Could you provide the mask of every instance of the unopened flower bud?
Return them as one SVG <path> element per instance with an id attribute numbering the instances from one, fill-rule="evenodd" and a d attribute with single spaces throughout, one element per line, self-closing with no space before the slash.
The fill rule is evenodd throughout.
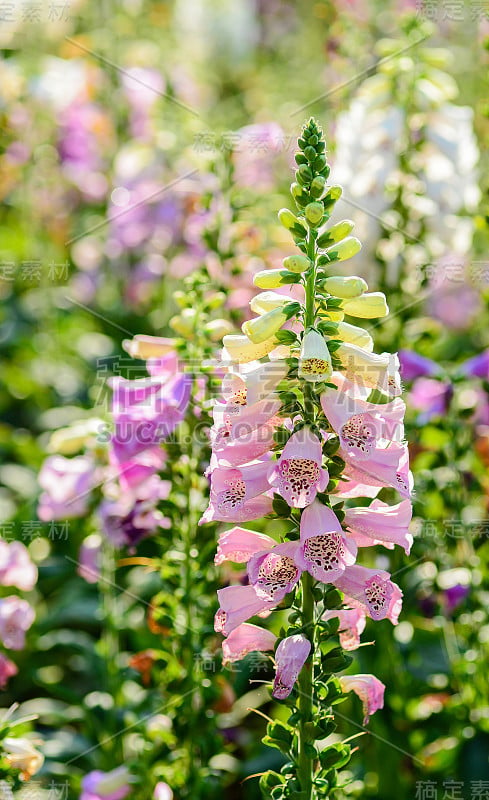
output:
<path id="1" fill-rule="evenodd" d="M 300 282 L 300 275 L 285 269 L 274 269 L 272 270 L 263 270 L 256 273 L 253 278 L 254 285 L 263 289 L 274 289 L 286 285 Z"/>
<path id="2" fill-rule="evenodd" d="M 197 314 L 196 310 L 192 308 L 184 308 L 180 315 L 176 315 L 169 320 L 169 324 L 172 329 L 181 336 L 186 337 L 193 335 L 194 331 Z"/>
<path id="3" fill-rule="evenodd" d="M 299 225 L 300 222 L 293 212 L 286 208 L 282 208 L 278 213 L 278 218 L 281 223 L 286 229 L 291 230 L 295 225 Z"/>
<path id="4" fill-rule="evenodd" d="M 388 315 L 389 310 L 384 293 L 379 292 L 364 293 L 358 297 L 346 300 L 342 304 L 342 309 L 349 315 L 361 318 L 368 319 L 379 318 Z"/>
<path id="5" fill-rule="evenodd" d="M 252 361 L 257 360 L 269 354 L 272 350 L 278 346 L 277 340 L 273 337 L 259 344 L 253 343 L 246 335 L 224 335 L 223 343 L 226 353 L 230 360 L 240 363 L 248 363 Z"/>
<path id="6" fill-rule="evenodd" d="M 331 276 L 323 280 L 322 285 L 327 292 L 332 295 L 339 298 L 348 299 L 357 297 L 369 289 L 367 284 L 363 278 L 355 276 L 350 276 L 346 277 L 340 276 Z"/>
<path id="7" fill-rule="evenodd" d="M 268 312 L 277 308 L 280 308 L 290 302 L 290 298 L 284 295 L 271 291 L 265 291 L 254 296 L 250 302 L 250 307 L 253 312 L 260 315 Z"/>
<path id="8" fill-rule="evenodd" d="M 361 250 L 361 242 L 355 237 L 347 237 L 347 238 L 327 249 L 324 254 L 328 259 L 330 261 L 343 261 L 353 257 L 355 255 Z"/>
<path id="9" fill-rule="evenodd" d="M 304 186 L 310 184 L 313 178 L 313 173 L 309 166 L 302 164 L 296 172 L 296 176 L 297 180 L 300 184 Z"/>
<path id="10" fill-rule="evenodd" d="M 215 342 L 221 341 L 224 336 L 233 332 L 233 326 L 229 320 L 223 319 L 215 319 L 208 322 L 204 327 L 204 331 L 211 340 Z"/>
<path id="11" fill-rule="evenodd" d="M 259 344 L 265 341 L 274 335 L 285 323 L 293 315 L 293 310 L 301 308 L 298 303 L 288 303 L 285 308 L 276 308 L 260 316 L 245 322 L 242 326 L 243 333 L 254 343 Z"/>
<path id="12" fill-rule="evenodd" d="M 299 183 L 295 182 L 290 186 L 292 196 L 298 205 L 302 207 L 306 206 L 309 201 L 309 197 L 307 193 Z"/>
<path id="13" fill-rule="evenodd" d="M 290 271 L 294 273 L 301 273 L 305 271 L 311 267 L 311 260 L 305 255 L 300 254 L 286 257 L 282 262 L 285 269 Z"/>
<path id="14" fill-rule="evenodd" d="M 158 358 L 168 354 L 175 350 L 175 340 L 169 338 L 152 336 L 143 334 L 137 334 L 130 340 L 123 340 L 122 344 L 123 348 L 131 357 L 146 360 L 150 358 Z"/>
<path id="15" fill-rule="evenodd" d="M 373 339 L 367 331 L 362 328 L 340 321 L 338 324 L 338 335 L 337 337 L 345 342 L 353 344 L 371 353 L 373 349 Z"/>
<path id="16" fill-rule="evenodd" d="M 307 221 L 310 225 L 315 226 L 319 225 L 322 220 L 324 213 L 324 208 L 321 202 L 314 202 L 308 204 L 305 209 L 305 216 Z"/>
<path id="17" fill-rule="evenodd" d="M 354 223 L 350 220 L 342 220 L 331 227 L 319 236 L 317 240 L 317 244 L 319 248 L 324 248 L 342 240 L 350 234 L 354 227 Z"/>
<path id="18" fill-rule="evenodd" d="M 336 203 L 342 195 L 342 186 L 334 185 L 329 188 L 326 194 L 323 199 L 323 203 L 326 205 L 330 205 Z"/>
<path id="19" fill-rule="evenodd" d="M 319 199 L 322 195 L 324 191 L 326 183 L 326 180 L 324 176 L 316 176 L 313 180 L 310 187 L 310 193 L 314 198 Z"/>

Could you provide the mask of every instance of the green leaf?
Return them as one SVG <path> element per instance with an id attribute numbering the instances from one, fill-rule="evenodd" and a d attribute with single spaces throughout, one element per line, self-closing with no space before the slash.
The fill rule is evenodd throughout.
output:
<path id="1" fill-rule="evenodd" d="M 333 768 L 338 769 L 346 765 L 350 759 L 351 755 L 351 747 L 342 743 L 337 743 L 327 748 L 320 753 L 319 754 L 319 758 L 321 765 L 324 769 L 329 769 Z"/>

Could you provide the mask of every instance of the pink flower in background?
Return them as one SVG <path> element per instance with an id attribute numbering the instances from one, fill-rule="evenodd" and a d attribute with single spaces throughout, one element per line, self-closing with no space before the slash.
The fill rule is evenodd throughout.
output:
<path id="1" fill-rule="evenodd" d="M 28 602 L 15 596 L 8 596 L 10 597 L 0 599 L 0 640 L 7 649 L 20 650 L 25 646 L 25 636 L 26 632 L 31 626 L 35 618 L 35 614 Z"/>
<path id="2" fill-rule="evenodd" d="M 320 440 L 309 428 L 304 427 L 291 436 L 285 446 L 279 459 L 270 470 L 270 481 L 289 505 L 296 508 L 304 508 L 314 500 L 318 491 L 324 491 L 329 481 L 328 471 L 322 467 L 322 448 Z"/>
<path id="3" fill-rule="evenodd" d="M 322 615 L 322 619 L 327 620 L 335 618 L 339 619 L 340 644 L 345 650 L 350 651 L 356 649 L 360 646 L 360 634 L 364 631 L 366 623 L 366 612 L 360 607 L 356 607 L 351 609 L 329 610 Z"/>
<path id="4" fill-rule="evenodd" d="M 357 551 L 357 547 L 355 543 L 346 539 L 340 523 L 332 510 L 316 500 L 302 512 L 300 526 L 300 547 L 296 552 L 296 563 L 303 570 L 307 570 L 316 579 L 326 583 L 334 581 L 342 575 L 348 565 L 354 564 Z"/>
<path id="5" fill-rule="evenodd" d="M 215 467 L 210 473 L 211 489 L 209 505 L 201 519 L 200 524 L 216 520 L 220 521 L 243 522 L 258 518 L 272 512 L 272 498 L 263 494 L 270 489 L 267 477 L 269 468 L 269 461 L 258 461 L 238 468 Z"/>
<path id="6" fill-rule="evenodd" d="M 273 686 L 273 696 L 278 699 L 284 699 L 289 696 L 308 657 L 311 649 L 311 642 L 302 634 L 296 634 L 282 640 L 279 644 L 275 653 L 276 669 L 276 673 Z"/>
<path id="7" fill-rule="evenodd" d="M 409 500 L 403 500 L 399 504 L 391 506 L 379 500 L 374 500 L 369 507 L 347 508 L 345 512 L 344 526 L 348 529 L 348 536 L 354 539 L 359 547 L 363 547 L 380 544 L 392 549 L 396 544 L 404 548 L 405 552 L 409 554 L 414 537 L 409 532 L 409 526 L 412 516 L 412 507 Z"/>
<path id="8" fill-rule="evenodd" d="M 41 488 L 45 490 L 39 498 L 38 515 L 42 521 L 48 521 L 82 516 L 87 512 L 91 498 L 91 492 L 97 481 L 97 475 L 94 462 L 89 456 L 77 456 L 73 458 L 69 458 L 59 455 L 48 456 L 43 464 L 38 479 Z"/>
<path id="9" fill-rule="evenodd" d="M 435 417 L 444 415 L 447 411 L 453 394 L 453 389 L 451 383 L 436 380 L 430 378 L 420 377 L 415 380 L 409 393 L 408 400 L 410 406 L 415 409 L 421 412 L 418 418 L 418 424 L 425 424 Z"/>
<path id="10" fill-rule="evenodd" d="M 18 669 L 16 665 L 9 659 L 4 655 L 0 653 L 0 688 L 3 689 L 5 688 L 10 678 L 18 674 Z"/>
<path id="11" fill-rule="evenodd" d="M 402 606 L 402 593 L 399 587 L 390 580 L 390 574 L 386 571 L 374 569 L 355 564 L 346 568 L 342 576 L 334 581 L 336 587 L 345 593 L 345 604 L 351 598 L 365 608 L 369 616 L 374 620 L 389 619 L 393 624 L 397 624 L 398 619 Z"/>
<path id="12" fill-rule="evenodd" d="M 378 710 L 383 708 L 384 702 L 384 692 L 385 688 L 384 684 L 373 675 L 362 674 L 356 675 L 339 676 L 339 681 L 343 692 L 347 692 L 351 691 L 355 692 L 362 702 L 364 715 L 363 725 L 367 725 L 370 716 Z"/>
<path id="13" fill-rule="evenodd" d="M 122 766 L 107 772 L 103 772 L 99 770 L 92 771 L 85 776 L 82 781 L 82 792 L 80 796 L 80 800 L 123 800 L 130 792 L 130 788 L 131 775 L 126 766 Z"/>
<path id="14" fill-rule="evenodd" d="M 154 800 L 173 800 L 174 795 L 171 789 L 167 783 L 163 782 L 158 782 L 155 787 L 153 795 Z"/>
<path id="15" fill-rule="evenodd" d="M 235 167 L 235 181 L 242 186 L 261 191 L 268 190 L 273 186 L 274 180 L 272 167 L 273 163 L 273 157 L 285 149 L 285 135 L 281 127 L 275 122 L 258 123 L 243 127 L 236 132 L 237 143 L 233 155 Z"/>
<path id="16" fill-rule="evenodd" d="M 10 544 L 0 539 L 0 584 L 4 586 L 14 586 L 24 591 L 31 591 L 36 583 L 38 575 L 37 567 L 31 561 L 28 550 L 22 543 L 14 541 Z"/>
<path id="17" fill-rule="evenodd" d="M 87 537 L 83 542 L 79 551 L 79 562 L 77 570 L 78 574 L 87 582 L 93 584 L 97 583 L 100 578 L 100 567 L 102 542 L 101 538 L 98 534 L 94 534 Z"/>
<path id="18" fill-rule="evenodd" d="M 222 642 L 223 658 L 223 664 L 231 663 L 243 659 L 248 653 L 256 651 L 261 652 L 270 651 L 274 649 L 276 640 L 276 636 L 268 630 L 252 624 L 246 623 L 242 623 L 230 633 L 228 637 Z"/>
<path id="19" fill-rule="evenodd" d="M 216 632 L 223 633 L 226 637 L 236 628 L 244 622 L 256 615 L 265 615 L 273 609 L 274 603 L 259 597 L 252 586 L 242 586 L 227 586 L 217 591 L 220 607 L 215 616 L 215 628 Z"/>

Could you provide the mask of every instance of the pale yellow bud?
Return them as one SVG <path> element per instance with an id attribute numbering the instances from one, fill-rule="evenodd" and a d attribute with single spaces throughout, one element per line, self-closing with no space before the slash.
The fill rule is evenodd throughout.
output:
<path id="1" fill-rule="evenodd" d="M 372 352 L 373 348 L 373 339 L 367 331 L 359 327 L 343 322 L 338 322 L 338 336 L 333 338 L 339 338 L 345 342 L 353 344 L 367 351 Z"/>
<path id="2" fill-rule="evenodd" d="M 224 336 L 231 333 L 234 329 L 232 324 L 229 320 L 223 319 L 215 319 L 208 322 L 204 327 L 204 331 L 211 340 L 211 341 L 216 342 L 221 341 Z"/>
<path id="3" fill-rule="evenodd" d="M 258 344 L 265 341 L 271 337 L 284 325 L 289 316 L 280 308 L 275 309 L 251 320 L 245 322 L 242 326 L 242 331 L 253 343 Z"/>
<path id="4" fill-rule="evenodd" d="M 342 304 L 342 308 L 346 314 L 360 318 L 369 319 L 384 317 L 390 312 L 384 294 L 380 292 L 364 293 L 358 297 L 346 300 Z"/>
<path id="5" fill-rule="evenodd" d="M 272 291 L 266 291 L 258 294 L 250 300 L 250 307 L 253 312 L 260 315 L 281 307 L 290 302 L 290 298 Z"/>
<path id="6" fill-rule="evenodd" d="M 344 299 L 354 298 L 367 291 L 368 287 L 366 281 L 360 277 L 354 276 L 342 277 L 344 276 L 332 276 L 326 278 L 322 283 L 326 291 L 333 296 Z"/>
<path id="7" fill-rule="evenodd" d="M 175 350 L 175 339 L 138 334 L 131 340 L 124 340 L 122 344 L 123 348 L 131 357 L 143 359 L 156 358 L 161 357 Z"/>
<path id="8" fill-rule="evenodd" d="M 104 424 L 103 420 L 99 418 L 92 418 L 79 421 L 68 427 L 62 428 L 54 432 L 51 436 L 48 445 L 48 451 L 65 455 L 71 455 L 78 452 L 94 440 L 96 436 L 100 431 Z"/>
<path id="9" fill-rule="evenodd" d="M 263 289 L 273 289 L 290 284 L 299 283 L 300 281 L 300 275 L 285 269 L 272 269 L 257 272 L 253 278 L 254 285 Z"/>
<path id="10" fill-rule="evenodd" d="M 253 343 L 247 336 L 234 334 L 224 336 L 223 343 L 226 353 L 230 360 L 239 363 L 247 363 L 261 358 L 268 354 L 279 345 L 274 337 L 258 344 Z"/>

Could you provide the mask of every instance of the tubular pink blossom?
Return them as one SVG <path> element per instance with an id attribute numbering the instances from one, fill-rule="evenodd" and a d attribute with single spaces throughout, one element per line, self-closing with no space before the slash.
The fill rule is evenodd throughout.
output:
<path id="1" fill-rule="evenodd" d="M 256 651 L 263 652 L 273 650 L 276 642 L 276 636 L 269 631 L 258 626 L 248 623 L 242 623 L 230 633 L 230 635 L 222 642 L 223 658 L 223 664 L 231 663 L 240 660 L 245 657 L 248 653 Z"/>
<path id="2" fill-rule="evenodd" d="M 329 389 L 321 395 L 321 404 L 324 412 L 333 428 L 340 438 L 341 448 L 346 458 L 351 456 L 360 461 L 367 461 L 376 454 L 381 456 L 383 451 L 393 443 L 402 443 L 404 436 L 403 420 L 405 411 L 405 404 L 399 397 L 388 403 L 380 405 L 366 402 L 346 391 L 341 386 L 337 390 Z"/>
<path id="3" fill-rule="evenodd" d="M 402 593 L 399 587 L 391 580 L 388 572 L 374 569 L 355 564 L 346 568 L 342 576 L 334 581 L 336 587 L 346 594 L 345 603 L 349 597 L 358 602 L 366 609 L 369 616 L 374 620 L 389 619 L 393 624 L 397 624 L 398 619 L 402 606 Z"/>
<path id="4" fill-rule="evenodd" d="M 242 623 L 254 616 L 273 609 L 274 603 L 259 597 L 252 586 L 243 586 L 239 585 L 225 587 L 217 592 L 220 605 L 215 617 L 215 628 L 216 632 L 221 633 L 227 636 Z"/>
<path id="5" fill-rule="evenodd" d="M 284 699 L 289 696 L 308 657 L 311 649 L 311 642 L 302 634 L 297 634 L 286 638 L 281 641 L 278 646 L 275 654 L 276 668 L 276 673 L 273 686 L 273 696 L 278 699 Z"/>
<path id="6" fill-rule="evenodd" d="M 367 674 L 359 674 L 357 675 L 348 675 L 339 677 L 339 681 L 343 692 L 347 692 L 351 691 L 355 692 L 362 702 L 364 715 L 363 725 L 367 725 L 370 716 L 378 710 L 383 708 L 385 687 L 383 683 L 374 676 Z"/>
<path id="7" fill-rule="evenodd" d="M 304 508 L 314 500 L 318 491 L 324 491 L 329 481 L 328 471 L 322 467 L 322 449 L 320 440 L 308 427 L 304 427 L 292 435 L 285 446 L 279 459 L 270 471 L 270 479 L 273 485 L 277 487 L 278 491 L 290 506 L 297 508 Z"/>
<path id="8" fill-rule="evenodd" d="M 248 425 L 242 426 L 241 435 L 234 437 L 225 438 L 221 441 L 213 444 L 213 454 L 219 465 L 230 467 L 241 465 L 259 458 L 269 452 L 274 445 L 274 432 L 281 423 L 280 417 L 272 417 L 266 423 L 255 428 Z"/>
<path id="9" fill-rule="evenodd" d="M 328 610 L 323 614 L 322 619 L 327 620 L 334 618 L 339 618 L 340 643 L 343 648 L 348 651 L 357 649 L 360 645 L 360 635 L 365 628 L 366 622 L 366 614 L 364 609 L 360 606 L 352 609 Z"/>
<path id="10" fill-rule="evenodd" d="M 231 561 L 237 563 L 246 563 L 256 553 L 267 548 L 273 548 L 276 544 L 275 540 L 264 534 L 252 531 L 237 526 L 219 535 L 217 550 L 214 563 L 218 565 L 226 561 Z"/>
<path id="11" fill-rule="evenodd" d="M 381 488 L 388 487 L 395 488 L 402 497 L 410 498 L 413 485 L 412 476 L 409 469 L 409 455 L 407 445 L 400 445 L 394 444 L 384 450 L 379 459 L 366 461 L 354 461 L 352 456 L 346 466 L 335 493 L 343 498 L 370 497 L 375 497 Z"/>
<path id="12" fill-rule="evenodd" d="M 404 548 L 405 552 L 409 554 L 414 537 L 409 532 L 408 527 L 412 517 L 412 507 L 409 500 L 403 500 L 399 504 L 391 506 L 379 500 L 374 500 L 369 507 L 347 508 L 345 514 L 344 524 L 348 531 L 348 535 L 352 537 L 359 547 L 381 544 L 392 549 L 396 544 Z"/>
<path id="13" fill-rule="evenodd" d="M 258 597 L 278 603 L 290 592 L 299 580 L 300 572 L 295 563 L 294 557 L 299 546 L 297 542 L 287 542 L 259 552 L 253 555 L 248 563 L 248 575 L 251 583 L 255 590 Z"/>
<path id="14" fill-rule="evenodd" d="M 9 596 L 0 600 L 0 639 L 7 649 L 20 650 L 25 646 L 25 634 L 32 624 L 36 615 L 28 602 L 15 596 Z"/>
<path id="15" fill-rule="evenodd" d="M 316 500 L 302 512 L 300 527 L 300 542 L 301 546 L 296 553 L 296 564 L 303 570 L 307 570 L 315 578 L 325 583 L 332 582 L 341 576 L 347 566 L 354 564 L 358 547 L 354 542 L 345 538 L 341 525 L 332 509 Z"/>
<path id="16" fill-rule="evenodd" d="M 219 521 L 244 522 L 264 516 L 272 511 L 272 499 L 262 494 L 270 489 L 267 477 L 269 466 L 268 461 L 260 461 L 237 468 L 216 467 L 210 472 L 211 485 L 210 502 L 200 522 Z"/>

